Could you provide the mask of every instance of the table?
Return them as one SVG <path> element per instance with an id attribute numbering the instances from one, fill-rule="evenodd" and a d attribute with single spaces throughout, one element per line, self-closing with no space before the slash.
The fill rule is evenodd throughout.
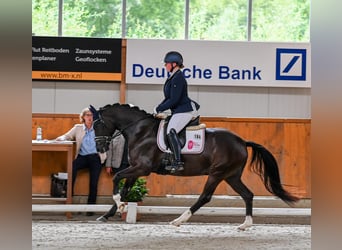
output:
<path id="1" fill-rule="evenodd" d="M 74 146 L 75 142 L 73 141 L 66 141 L 44 140 L 40 141 L 34 140 L 32 140 L 32 152 L 35 151 L 45 151 L 58 152 L 63 151 L 67 153 L 66 161 L 67 165 L 67 173 L 68 175 L 67 186 L 66 203 L 71 205 L 72 201 L 72 162 L 74 158 Z"/>

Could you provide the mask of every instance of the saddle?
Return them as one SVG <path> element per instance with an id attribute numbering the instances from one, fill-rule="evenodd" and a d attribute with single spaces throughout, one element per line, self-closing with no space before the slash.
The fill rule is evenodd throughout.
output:
<path id="1" fill-rule="evenodd" d="M 199 122 L 200 116 L 198 116 L 194 118 L 178 133 L 178 137 L 179 139 L 181 144 L 181 148 L 183 148 L 185 144 L 186 140 L 186 128 L 194 126 L 199 126 Z M 167 146 L 169 148 L 170 146 L 167 139 L 167 128 L 169 121 L 171 118 L 171 116 L 167 116 L 164 121 L 163 132 L 164 142 Z"/>
<path id="2" fill-rule="evenodd" d="M 190 121 L 178 134 L 178 137 L 180 141 L 182 150 L 181 149 L 181 153 L 192 154 L 197 154 L 202 152 L 204 147 L 205 132 L 205 128 L 206 128 L 205 124 L 200 124 L 199 119 L 200 121 L 200 116 L 197 116 Z M 157 117 L 161 119 L 158 131 L 157 137 L 157 141 L 159 149 L 164 152 L 170 152 L 169 148 L 170 148 L 167 138 L 166 134 L 167 128 L 168 123 L 171 117 L 165 115 Z"/>

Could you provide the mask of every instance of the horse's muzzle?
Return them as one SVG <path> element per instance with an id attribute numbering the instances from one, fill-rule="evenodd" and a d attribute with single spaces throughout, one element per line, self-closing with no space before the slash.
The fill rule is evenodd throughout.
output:
<path id="1" fill-rule="evenodd" d="M 108 151 L 109 147 L 109 142 L 110 144 L 111 137 L 105 136 L 96 136 L 95 139 L 97 152 L 103 153 L 107 151 Z"/>

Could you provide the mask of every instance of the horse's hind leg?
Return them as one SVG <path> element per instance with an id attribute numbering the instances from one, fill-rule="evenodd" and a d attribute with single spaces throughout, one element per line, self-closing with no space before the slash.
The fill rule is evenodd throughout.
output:
<path id="1" fill-rule="evenodd" d="M 217 177 L 211 176 L 209 176 L 205 185 L 204 189 L 202 193 L 194 205 L 193 205 L 187 210 L 179 217 L 172 221 L 170 224 L 175 226 L 179 226 L 184 222 L 188 221 L 191 216 L 202 206 L 210 201 L 212 196 L 218 185 L 222 180 L 221 179 L 217 179 Z"/>
<path id="2" fill-rule="evenodd" d="M 238 229 L 243 230 L 247 228 L 252 226 L 253 222 L 252 215 L 253 203 L 253 199 L 254 195 L 253 194 L 243 183 L 240 178 L 242 177 L 238 176 L 232 176 L 234 177 L 230 177 L 225 180 L 233 189 L 235 191 L 242 197 L 245 203 L 246 209 L 246 215 L 244 223 L 238 226 Z"/>

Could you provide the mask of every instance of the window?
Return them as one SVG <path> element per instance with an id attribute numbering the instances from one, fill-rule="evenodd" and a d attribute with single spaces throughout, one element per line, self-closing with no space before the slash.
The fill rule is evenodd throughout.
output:
<path id="1" fill-rule="evenodd" d="M 36 35 L 45 36 L 58 36 L 58 0 L 33 0 L 32 3 L 32 33 Z"/>
<path id="2" fill-rule="evenodd" d="M 85 37 L 120 38 L 121 36 L 121 31 L 122 11 L 121 0 L 92 1 L 84 0 L 64 0 L 63 9 L 63 36 Z"/>
<path id="3" fill-rule="evenodd" d="M 219 40 L 247 40 L 247 19 L 248 7 L 247 5 L 248 1 L 244 0 L 223 0 L 219 1 L 205 0 L 190 0 L 190 4 L 189 39 Z"/>
<path id="4" fill-rule="evenodd" d="M 275 0 L 271 1 L 259 0 L 253 0 L 252 15 L 252 22 L 251 41 L 272 41 L 295 42 L 309 42 L 309 26 L 310 0 Z"/>
<path id="5" fill-rule="evenodd" d="M 257 41 L 306 42 L 310 40 L 309 24 L 310 16 L 310 0 L 276 0 L 272 1 L 262 0 L 185 0 L 181 1 L 149 0 L 104 0 L 100 1 L 78 0 L 32 0 L 32 32 L 36 35 L 86 37 L 120 38 L 169 39 L 187 39 L 202 40 Z M 59 8 L 59 4 L 64 5 Z"/>
<path id="6" fill-rule="evenodd" d="M 127 30 L 126 37 L 131 38 L 139 38 L 180 39 L 184 39 L 184 31 L 185 23 L 184 19 L 185 13 L 184 1 L 148 0 L 127 0 L 127 11 L 126 15 L 127 19 Z"/>

